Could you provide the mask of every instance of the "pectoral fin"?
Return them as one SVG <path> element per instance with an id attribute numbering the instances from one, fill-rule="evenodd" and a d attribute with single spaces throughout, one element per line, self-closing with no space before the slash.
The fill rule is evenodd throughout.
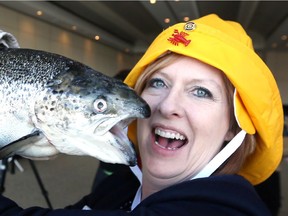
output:
<path id="1" fill-rule="evenodd" d="M 32 133 L 22 137 L 21 138 L 10 143 L 6 145 L 0 149 L 0 159 L 7 158 L 12 156 L 16 154 L 19 150 L 28 145 L 32 145 L 30 144 L 36 141 L 34 140 L 38 140 L 42 132 L 38 130 L 37 130 Z"/>

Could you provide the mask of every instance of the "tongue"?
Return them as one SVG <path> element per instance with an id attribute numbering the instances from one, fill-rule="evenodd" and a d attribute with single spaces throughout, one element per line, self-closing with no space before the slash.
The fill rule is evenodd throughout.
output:
<path id="1" fill-rule="evenodd" d="M 158 136 L 158 137 L 157 141 L 160 146 L 167 149 L 177 149 L 181 147 L 182 145 L 183 147 L 184 142 L 183 140 L 169 139 L 162 137 Z"/>

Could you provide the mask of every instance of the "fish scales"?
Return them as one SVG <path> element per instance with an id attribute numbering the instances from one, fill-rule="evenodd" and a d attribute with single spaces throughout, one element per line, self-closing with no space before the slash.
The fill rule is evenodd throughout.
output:
<path id="1" fill-rule="evenodd" d="M 137 118 L 147 118 L 150 114 L 150 109 L 147 103 L 142 99 L 130 88 L 120 81 L 107 76 L 81 63 L 60 55 L 32 49 L 1 49 L 0 54 L 0 93 L 1 97 L 0 124 L 0 158 L 8 157 L 16 154 L 33 159 L 45 159 L 50 158 L 59 153 L 75 155 L 89 155 L 110 163 L 135 164 L 136 160 L 135 152 L 125 132 L 128 124 Z"/>

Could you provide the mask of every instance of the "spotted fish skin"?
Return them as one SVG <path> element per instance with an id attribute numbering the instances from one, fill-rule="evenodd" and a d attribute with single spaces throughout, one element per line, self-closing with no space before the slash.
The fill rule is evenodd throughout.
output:
<path id="1" fill-rule="evenodd" d="M 134 149 L 127 137 L 125 129 L 129 123 L 137 118 L 145 118 L 150 116 L 150 109 L 147 103 L 142 99 L 130 88 L 120 81 L 107 76 L 81 63 L 63 56 L 38 50 L 26 49 L 0 49 L 0 56 L 0 132 L 0 159 L 16 154 L 33 159 L 45 159 L 50 158 L 59 153 L 64 153 L 72 155 L 89 155 L 110 163 L 135 164 L 136 160 Z"/>

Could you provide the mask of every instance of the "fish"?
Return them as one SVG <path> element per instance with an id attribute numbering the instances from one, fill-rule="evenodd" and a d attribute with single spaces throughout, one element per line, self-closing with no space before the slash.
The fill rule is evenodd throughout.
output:
<path id="1" fill-rule="evenodd" d="M 134 148 L 127 135 L 127 127 L 130 123 L 138 118 L 148 118 L 151 113 L 149 106 L 136 92 L 121 81 L 103 74 L 80 62 L 58 54 L 41 50 L 22 48 L 8 48 L 0 50 L 0 160 L 17 155 L 34 160 L 46 160 L 54 158 L 59 154 L 91 156 L 107 163 L 116 163 L 132 166 L 137 163 L 137 157 Z"/>

